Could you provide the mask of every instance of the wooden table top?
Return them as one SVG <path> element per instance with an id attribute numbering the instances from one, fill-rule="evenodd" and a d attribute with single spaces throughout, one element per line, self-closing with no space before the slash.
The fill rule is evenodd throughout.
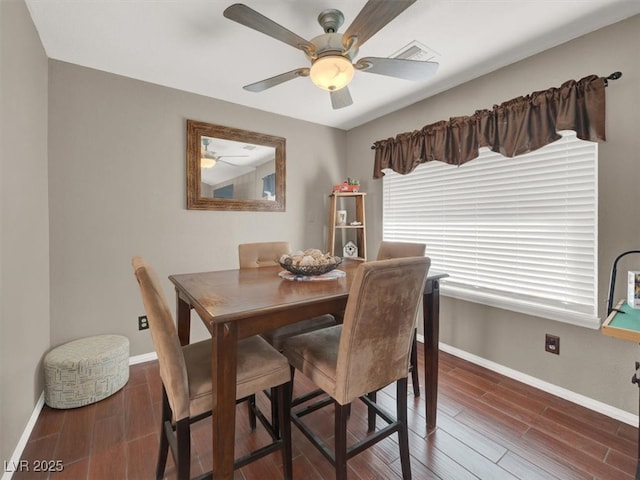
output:
<path id="1" fill-rule="evenodd" d="M 345 277 L 329 280 L 308 282 L 283 279 L 277 275 L 283 270 L 280 266 L 171 275 L 169 278 L 179 291 L 198 312 L 205 322 L 217 323 L 235 321 L 255 316 L 256 312 L 264 313 L 273 310 L 281 311 L 304 304 L 311 304 L 329 299 L 347 297 L 352 280 L 357 268 L 362 262 L 346 259 L 338 268 L 346 273 Z"/>
<path id="2" fill-rule="evenodd" d="M 322 281 L 290 281 L 277 276 L 283 269 L 279 266 L 170 275 L 169 279 L 175 286 L 177 291 L 198 313 L 204 322 L 210 324 L 223 323 L 255 317 L 256 313 L 263 315 L 272 312 L 280 312 L 306 305 L 329 301 L 333 299 L 346 301 L 353 278 L 358 267 L 363 262 L 346 258 L 338 269 L 344 271 L 346 275 L 341 278 Z M 428 278 L 437 279 L 447 275 L 429 272 Z"/>

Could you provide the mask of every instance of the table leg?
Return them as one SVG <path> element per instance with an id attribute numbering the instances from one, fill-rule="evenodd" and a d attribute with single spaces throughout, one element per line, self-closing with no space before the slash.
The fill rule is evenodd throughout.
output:
<path id="1" fill-rule="evenodd" d="M 212 334 L 212 424 L 213 470 L 213 478 L 223 480 L 233 480 L 234 473 L 235 411 L 237 356 L 237 346 L 238 338 L 236 324 L 232 322 L 225 324 L 215 324 Z"/>
<path id="2" fill-rule="evenodd" d="M 182 346 L 190 344 L 190 314 L 191 306 L 186 301 L 182 299 L 176 288 L 176 317 L 178 336 Z"/>
<path id="3" fill-rule="evenodd" d="M 424 346 L 426 410 L 426 418 L 427 432 L 429 433 L 436 428 L 437 412 L 438 380 L 439 336 L 439 280 L 427 281 L 423 298 L 423 318 Z"/>

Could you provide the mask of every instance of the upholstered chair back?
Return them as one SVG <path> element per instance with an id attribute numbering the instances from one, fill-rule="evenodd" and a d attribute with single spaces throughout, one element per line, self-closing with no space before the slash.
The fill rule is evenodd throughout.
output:
<path id="1" fill-rule="evenodd" d="M 255 268 L 273 266 L 279 265 L 278 260 L 282 255 L 290 253 L 290 246 L 288 242 L 284 241 L 277 241 L 275 242 L 264 242 L 240 244 L 238 247 L 239 261 L 239 268 Z"/>
<path id="2" fill-rule="evenodd" d="M 158 359 L 161 378 L 166 391 L 170 406 L 176 421 L 189 417 L 189 392 L 187 371 L 183 351 L 179 341 L 172 315 L 169 309 L 159 280 L 154 270 L 140 257 L 133 257 L 132 264 L 140 289 L 145 310 L 149 323 L 150 331 Z"/>
<path id="3" fill-rule="evenodd" d="M 426 251 L 426 245 L 421 243 L 394 242 L 390 241 L 382 241 L 378 251 L 377 260 L 382 260 L 395 258 L 410 257 L 424 256 Z"/>
<path id="4" fill-rule="evenodd" d="M 355 273 L 346 308 L 337 356 L 335 398 L 342 406 L 370 392 L 374 392 L 399 379 L 409 375 L 409 358 L 416 315 L 423 292 L 430 261 L 428 257 L 421 256 L 368 262 L 362 264 Z M 388 318 L 395 318 L 392 323 Z"/>

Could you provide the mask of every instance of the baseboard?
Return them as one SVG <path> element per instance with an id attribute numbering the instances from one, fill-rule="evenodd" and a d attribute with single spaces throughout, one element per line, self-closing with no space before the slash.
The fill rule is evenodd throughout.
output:
<path id="1" fill-rule="evenodd" d="M 42 392 L 28 421 L 24 431 L 20 438 L 11 458 L 8 462 L 4 464 L 4 472 L 2 476 L 2 480 L 10 480 L 12 477 L 14 472 L 20 468 L 20 460 L 25 447 L 34 428 L 40 413 L 44 405 L 44 392 Z"/>
<path id="2" fill-rule="evenodd" d="M 131 357 L 130 357 L 129 361 L 129 365 L 133 365 L 150 361 L 157 360 L 157 353 L 155 351 Z"/>
<path id="3" fill-rule="evenodd" d="M 0 480 L 11 480 L 13 474 L 20 466 L 20 460 L 27 443 L 34 428 L 40 413 L 44 405 L 44 390 L 40 396 L 37 402 L 18 443 L 15 448 L 11 459 L 4 464 L 4 472 Z M 135 356 L 129 358 L 129 365 L 133 365 L 150 361 L 156 360 L 157 356 L 156 351 Z"/>
<path id="4" fill-rule="evenodd" d="M 639 416 L 561 387 L 499 364 L 446 344 L 440 343 L 439 348 L 443 351 L 516 380 L 584 407 L 635 427 L 639 424 Z M 423 342 L 425 337 L 418 335 L 418 341 Z"/>

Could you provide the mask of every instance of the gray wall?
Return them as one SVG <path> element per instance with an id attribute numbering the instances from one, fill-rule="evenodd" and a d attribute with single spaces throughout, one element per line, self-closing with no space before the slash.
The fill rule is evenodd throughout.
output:
<path id="1" fill-rule="evenodd" d="M 0 461 L 9 460 L 27 423 L 42 389 L 40 362 L 43 353 L 49 346 L 49 261 L 47 159 L 47 58 L 23 1 L 0 1 L 0 213 Z"/>
<path id="2" fill-rule="evenodd" d="M 141 254 L 155 267 L 164 282 L 168 298 L 174 298 L 168 274 L 218 269 L 237 268 L 237 244 L 245 242 L 279 240 L 289 240 L 293 248 L 325 247 L 328 201 L 331 185 L 341 179 L 345 170 L 346 140 L 345 132 L 58 61 L 50 61 L 49 84 L 49 159 L 51 278 L 51 340 L 54 345 L 82 336 L 111 332 L 126 335 L 131 340 L 131 355 L 153 352 L 149 331 L 137 331 L 137 316 L 144 313 L 130 263 L 132 256 Z M 250 212 L 190 211 L 185 209 L 186 119 L 192 119 L 286 137 L 287 212 Z M 207 334 L 194 312 L 194 338 L 204 338 Z"/>
<path id="3" fill-rule="evenodd" d="M 361 179 L 362 190 L 367 192 L 368 242 L 371 254 L 375 255 L 382 236 L 382 181 L 372 180 L 373 154 L 370 147 L 374 141 L 419 128 L 436 121 L 460 115 L 469 115 L 478 109 L 487 108 L 517 96 L 559 85 L 569 79 L 578 79 L 589 74 L 607 75 L 618 70 L 624 72 L 621 79 L 611 83 L 607 90 L 607 142 L 599 144 L 599 274 L 598 279 L 600 315 L 604 318 L 611 262 L 619 252 L 640 247 L 640 141 L 638 115 L 640 111 L 640 15 L 582 37 L 423 101 L 348 132 L 347 175 Z M 444 297 L 441 306 L 441 341 L 447 344 L 637 415 L 638 390 L 629 382 L 639 348 L 634 343 L 602 336 L 601 332 Z M 562 352 L 557 356 L 544 352 L 544 333 L 560 335 Z M 631 265 L 640 268 L 640 256 L 628 264 L 620 264 L 617 299 L 626 296 L 624 272 Z"/>

